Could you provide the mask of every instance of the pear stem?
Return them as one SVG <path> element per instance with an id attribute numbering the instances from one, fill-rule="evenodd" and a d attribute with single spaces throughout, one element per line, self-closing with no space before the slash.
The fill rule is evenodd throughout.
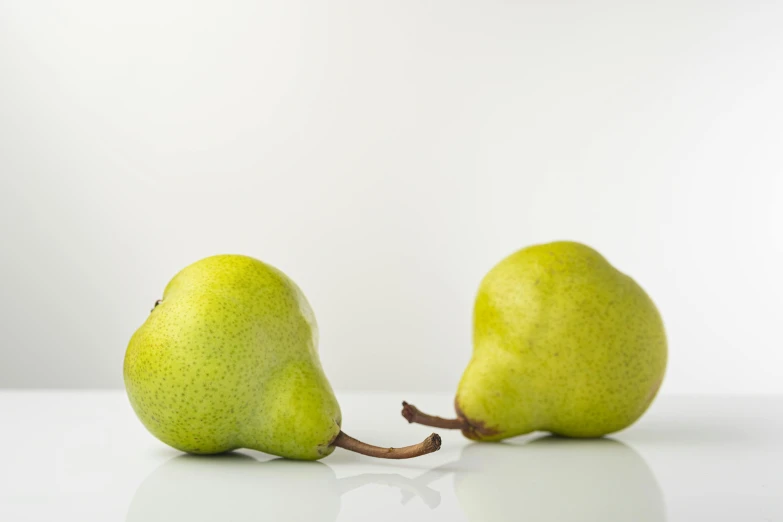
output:
<path id="1" fill-rule="evenodd" d="M 439 435 L 435 433 L 432 434 L 419 444 L 398 448 L 386 448 L 370 445 L 363 442 L 359 441 L 341 431 L 331 444 L 332 446 L 339 447 L 354 452 L 373 457 L 389 459 L 405 459 L 412 458 L 428 454 L 439 450 L 441 445 L 441 439 Z"/>
<path id="2" fill-rule="evenodd" d="M 455 429 L 464 430 L 472 428 L 463 416 L 452 419 L 448 419 L 423 413 L 413 405 L 403 401 L 402 416 L 410 423 L 415 423 L 428 426 L 445 429 Z"/>

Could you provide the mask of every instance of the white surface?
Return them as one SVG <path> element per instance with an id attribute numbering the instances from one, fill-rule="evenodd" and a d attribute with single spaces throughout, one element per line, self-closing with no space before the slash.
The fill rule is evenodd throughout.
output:
<path id="1" fill-rule="evenodd" d="M 783 66 L 783 2 L 492 1 L 374 2 L 138 0 L 134 2 L 7 0 L 0 3 L 0 311 L 0 387 L 120 387 L 122 358 L 127 341 L 176 271 L 206 255 L 230 252 L 249 254 L 276 265 L 298 282 L 312 303 L 321 326 L 324 366 L 336 389 L 453 391 L 469 357 L 472 300 L 480 279 L 501 258 L 526 244 L 572 238 L 593 245 L 646 288 L 662 310 L 673 349 L 663 393 L 783 392 L 783 354 L 780 331 L 783 248 L 779 232 L 783 217 Z M 369 371 L 383 357 L 385 372 Z"/>
<path id="2" fill-rule="evenodd" d="M 339 450 L 317 464 L 287 461 L 251 451 L 219 457 L 188 457 L 156 441 L 137 421 L 122 392 L 5 392 L 0 392 L 2 465 L 0 469 L 0 519 L 14 522 L 52 520 L 112 522 L 297 520 L 310 522 L 427 520 L 501 522 L 507 520 L 605 522 L 779 521 L 783 519 L 783 397 L 664 397 L 638 424 L 608 440 L 579 441 L 522 437 L 503 444 L 474 444 L 455 433 L 441 431 L 444 447 L 433 455 L 406 461 L 380 461 Z M 398 414 L 401 394 L 340 394 L 346 432 L 373 443 L 398 446 L 415 442 L 430 433 L 428 428 L 408 425 Z M 427 410 L 449 413 L 450 396 L 408 394 L 404 396 Z"/>

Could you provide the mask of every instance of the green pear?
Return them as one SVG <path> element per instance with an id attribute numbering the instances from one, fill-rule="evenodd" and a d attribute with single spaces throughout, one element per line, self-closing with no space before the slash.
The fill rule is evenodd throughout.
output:
<path id="1" fill-rule="evenodd" d="M 327 456 L 338 446 L 364 454 L 386 458 L 407 458 L 438 450 L 440 438 L 435 433 L 421 444 L 397 449 L 375 447 L 357 441 L 341 431 L 341 410 L 320 363 L 317 351 L 318 331 L 314 314 L 301 290 L 282 272 L 258 260 L 241 255 L 220 255 L 204 259 L 185 268 L 172 279 L 146 321 L 131 338 L 124 361 L 124 381 L 132 407 L 146 428 L 161 441 L 181 451 L 196 454 L 213 454 L 246 448 L 293 459 L 314 460 Z"/>
<path id="2" fill-rule="evenodd" d="M 595 250 L 576 242 L 556 242 L 523 249 L 504 259 L 487 274 L 480 285 L 474 308 L 474 349 L 472 358 L 461 379 L 455 399 L 456 419 L 445 419 L 424 414 L 413 406 L 403 402 L 403 415 L 410 422 L 461 430 L 467 438 L 494 441 L 542 430 L 567 437 L 599 437 L 628 427 L 646 411 L 661 385 L 667 361 L 667 343 L 662 320 L 653 302 L 635 281 L 615 268 Z"/>

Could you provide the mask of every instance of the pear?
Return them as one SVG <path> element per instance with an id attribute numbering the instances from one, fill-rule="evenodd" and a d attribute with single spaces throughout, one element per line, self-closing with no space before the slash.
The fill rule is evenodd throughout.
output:
<path id="1" fill-rule="evenodd" d="M 460 381 L 455 400 L 456 418 L 446 419 L 425 414 L 404 401 L 402 414 L 409 421 L 436 427 L 460 429 L 469 439 L 494 441 L 538 431 L 570 437 L 598 437 L 627 428 L 646 411 L 662 383 L 667 359 L 667 343 L 662 320 L 653 302 L 635 281 L 615 268 L 595 250 L 576 242 L 556 242 L 522 249 L 503 260 L 490 271 L 481 282 L 474 308 L 474 345 L 473 356 Z"/>
<path id="2" fill-rule="evenodd" d="M 381 448 L 360 442 L 341 431 L 341 410 L 320 363 L 317 351 L 318 331 L 314 314 L 301 290 L 282 272 L 256 259 L 238 255 L 220 255 L 204 259 L 183 269 L 169 283 L 145 322 L 130 339 L 124 362 L 124 381 L 131 405 L 146 428 L 161 441 L 184 452 L 195 454 L 217 454 L 240 448 L 247 448 L 291 459 L 314 460 L 327 456 L 337 447 L 381 458 L 409 458 L 435 451 L 440 448 L 440 439 L 435 433 L 419 444 L 402 448 Z"/>

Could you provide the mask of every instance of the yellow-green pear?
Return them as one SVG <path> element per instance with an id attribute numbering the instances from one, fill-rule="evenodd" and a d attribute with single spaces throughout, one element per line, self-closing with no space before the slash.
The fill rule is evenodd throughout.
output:
<path id="1" fill-rule="evenodd" d="M 318 333 L 314 314 L 301 290 L 282 272 L 256 259 L 238 255 L 220 255 L 204 259 L 185 268 L 172 279 L 146 321 L 134 334 L 127 349 L 124 364 L 124 380 L 131 405 L 146 428 L 161 441 L 182 451 L 195 454 L 213 454 L 246 448 L 293 459 L 314 460 L 327 456 L 338 446 L 364 454 L 386 458 L 408 458 L 438 450 L 441 438 L 434 434 L 420 444 L 403 448 L 380 448 L 359 442 L 341 431 L 341 410 L 320 364 L 317 351 Z"/>
<path id="2" fill-rule="evenodd" d="M 595 250 L 576 242 L 556 242 L 522 249 L 503 260 L 490 271 L 481 282 L 474 308 L 474 349 L 472 358 L 461 379 L 455 399 L 456 419 L 446 419 L 425 414 L 410 404 L 403 403 L 403 415 L 408 421 L 437 427 L 461 429 L 466 437 L 476 440 L 499 440 L 536 431 L 542 431 L 570 437 L 599 437 L 628 427 L 644 413 L 654 398 L 663 380 L 667 358 L 667 344 L 663 323 L 654 303 L 635 281 L 615 268 Z"/>

